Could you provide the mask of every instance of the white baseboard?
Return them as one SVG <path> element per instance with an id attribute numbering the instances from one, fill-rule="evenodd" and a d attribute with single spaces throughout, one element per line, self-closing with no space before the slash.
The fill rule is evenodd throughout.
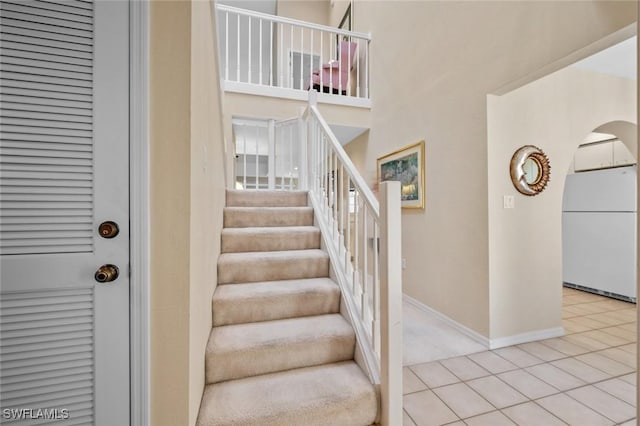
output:
<path id="1" fill-rule="evenodd" d="M 490 349 L 494 349 L 540 340 L 563 336 L 565 332 L 563 327 L 554 327 L 556 328 L 551 328 L 513 335 L 494 339 L 490 339 Z"/>
<path id="2" fill-rule="evenodd" d="M 563 336 L 565 332 L 563 327 L 558 327 L 540 330 L 502 337 L 494 339 L 490 339 L 463 325 L 436 310 L 403 293 L 403 298 L 406 302 L 419 309 L 441 320 L 464 335 L 485 346 L 491 350 L 514 345 L 540 340 Z"/>
<path id="3" fill-rule="evenodd" d="M 423 311 L 438 318 L 453 328 L 482 345 L 488 348 L 490 347 L 490 342 L 488 338 L 465 326 L 457 322 L 449 317 L 413 298 L 403 293 L 403 298 L 406 302 Z"/>

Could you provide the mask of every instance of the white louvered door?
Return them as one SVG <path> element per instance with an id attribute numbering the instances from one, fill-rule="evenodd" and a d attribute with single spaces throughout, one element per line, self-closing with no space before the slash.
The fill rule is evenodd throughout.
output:
<path id="1" fill-rule="evenodd" d="M 0 424 L 15 425 L 47 424 L 64 425 L 128 426 L 129 422 L 129 135 L 129 3 L 123 0 L 0 0 L 0 407 Z M 97 269 L 106 263 L 119 267 L 119 277 L 112 282 L 99 283 L 93 278 Z M 97 228 L 104 220 L 117 222 L 120 232 L 114 239 L 100 238 Z"/>

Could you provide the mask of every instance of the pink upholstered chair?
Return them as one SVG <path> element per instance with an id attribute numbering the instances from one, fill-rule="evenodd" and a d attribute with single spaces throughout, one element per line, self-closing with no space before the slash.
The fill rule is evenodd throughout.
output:
<path id="1" fill-rule="evenodd" d="M 341 41 L 339 45 L 339 61 L 333 60 L 323 65 L 321 70 L 314 70 L 311 78 L 310 85 L 316 90 L 320 92 L 346 95 L 346 90 L 348 86 L 348 81 L 354 58 L 357 45 L 355 42 Z"/>

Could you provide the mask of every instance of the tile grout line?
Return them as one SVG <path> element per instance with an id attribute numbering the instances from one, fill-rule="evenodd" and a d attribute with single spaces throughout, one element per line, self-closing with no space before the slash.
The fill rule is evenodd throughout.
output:
<path id="1" fill-rule="evenodd" d="M 409 412 L 404 409 L 404 405 L 403 407 L 403 411 L 410 419 L 414 424 L 415 425 L 417 426 L 418 424 L 409 413 Z M 403 397 L 404 399 L 404 394 Z"/>
<path id="2" fill-rule="evenodd" d="M 548 361 L 543 361 L 546 363 L 550 363 L 561 360 L 569 358 L 576 358 L 580 356 L 592 354 L 598 354 L 601 352 L 611 349 L 618 349 L 622 346 L 626 346 L 635 342 L 631 342 L 622 345 L 612 346 L 601 349 L 596 349 L 590 350 L 589 348 L 583 347 L 585 349 L 589 351 L 580 354 L 572 355 L 567 354 L 546 344 L 544 345 L 566 356 Z M 599 354 L 604 357 L 605 357 L 611 361 L 624 365 L 630 368 L 635 368 L 625 363 L 612 358 L 604 354 Z M 595 368 L 605 373 L 607 373 L 594 366 L 589 365 L 593 368 Z M 577 346 L 582 346 L 576 343 L 573 343 Z M 538 343 L 544 344 L 541 340 Z M 527 350 L 523 348 L 523 350 Z"/>
<path id="3" fill-rule="evenodd" d="M 634 373 L 630 372 L 617 375 L 612 375 L 597 367 L 591 365 L 576 358 L 579 356 L 591 354 L 597 354 L 598 351 L 593 351 L 582 354 L 574 356 L 569 356 L 550 361 L 546 361 L 545 364 L 549 364 L 554 367 L 559 369 L 565 373 L 585 383 L 586 384 L 573 388 L 567 389 L 567 391 L 579 388 L 590 384 L 579 377 L 564 369 L 560 367 L 553 365 L 552 362 L 568 359 L 575 359 L 578 361 L 582 362 L 590 367 L 603 373 L 610 376 L 606 379 L 590 383 L 593 384 L 600 383 L 615 378 L 619 378 L 626 375 Z M 546 383 L 556 389 L 558 388 L 542 379 L 534 374 L 528 373 L 533 375 L 540 380 Z M 611 361 L 618 362 L 618 361 L 612 359 L 602 355 Z M 542 364 L 537 364 L 530 367 L 536 366 Z M 526 371 L 525 367 L 522 369 Z M 566 392 L 565 390 L 560 392 Z"/>
<path id="4" fill-rule="evenodd" d="M 426 389 L 403 394 L 403 397 L 421 392 L 428 391 L 459 419 L 445 424 L 451 424 L 497 412 L 517 424 L 517 422 L 503 411 L 524 404 L 532 403 L 562 423 L 567 424 L 563 419 L 539 404 L 541 400 L 563 394 L 590 411 L 616 424 L 622 424 L 637 418 L 633 417 L 617 423 L 608 416 L 582 402 L 568 393 L 576 390 L 590 387 L 603 393 L 629 407 L 636 407 L 607 390 L 599 387 L 600 384 L 616 380 L 637 388 L 637 385 L 622 378 L 637 371 L 637 366 L 629 365 L 626 354 L 634 358 L 634 353 L 622 347 L 637 344 L 637 339 L 630 342 L 627 337 L 634 332 L 625 327 L 636 325 L 635 321 L 622 322 L 626 320 L 622 314 L 612 317 L 607 314 L 629 310 L 633 305 L 623 307 L 612 302 L 610 307 L 603 311 L 577 315 L 562 318 L 562 322 L 568 321 L 578 329 L 588 327 L 584 330 L 567 332 L 564 336 L 556 338 L 587 352 L 572 355 L 554 347 L 544 340 L 535 341 L 548 349 L 562 356 L 555 359 L 545 360 L 519 345 L 508 346 L 521 351 L 535 361 L 530 365 L 522 366 L 496 351 L 500 349 L 486 350 L 413 364 L 404 365 Z M 437 394 L 436 390 L 453 385 L 462 385 L 486 402 L 493 410 L 483 412 L 466 417 L 462 417 Z M 499 408 L 469 384 L 470 382 L 495 376 L 498 381 L 524 399 L 520 402 Z M 522 393 L 498 375 L 517 371 L 521 371 L 534 377 L 557 392 L 534 399 Z M 557 368 L 582 384 L 562 390 L 527 370 L 544 364 Z M 434 387 L 429 386 L 413 369 L 423 364 L 436 364 L 457 379 L 457 382 Z M 554 362 L 572 359 L 607 376 L 599 381 L 585 380 L 559 366 L 553 364 Z M 463 380 L 442 362 L 462 357 L 486 372 L 479 376 Z M 498 372 L 499 368 L 488 369 L 470 356 L 485 353 L 493 354 L 505 363 L 514 366 Z M 580 305 L 611 302 L 608 300 L 592 300 L 566 304 L 565 298 L 583 294 L 578 290 L 563 288 L 563 308 L 574 306 L 579 309 Z M 602 357 L 604 363 L 597 367 L 577 357 L 596 354 Z M 582 335 L 594 343 L 585 347 L 584 342 L 568 340 L 563 338 Z M 632 369 L 630 372 L 611 374 L 601 368 L 609 365 L 613 364 L 609 371 Z M 619 354 L 615 360 L 606 350 L 617 349 Z M 608 324 L 593 317 L 600 316 L 616 323 Z M 407 411 L 403 410 L 410 420 L 419 426 L 415 419 Z M 617 328 L 622 337 L 605 330 Z M 591 322 L 591 327 L 581 324 L 582 319 Z M 603 340 L 623 342 L 613 345 Z M 602 325 L 592 329 L 593 321 Z M 598 331 L 594 337 L 586 334 Z M 593 295 L 605 299 L 605 296 Z M 626 368 L 614 368 L 618 365 Z M 596 349 L 600 345 L 604 346 Z"/>
<path id="5" fill-rule="evenodd" d="M 493 412 L 499 409 L 484 397 L 484 396 L 480 394 L 474 389 L 470 386 L 457 375 L 443 364 L 439 361 L 437 361 L 445 370 L 449 371 L 452 375 L 460 380 L 460 382 L 448 385 L 444 385 L 438 388 L 441 388 L 447 386 L 451 386 L 460 383 L 469 388 L 473 392 L 478 395 L 481 399 L 485 400 L 490 406 L 494 408 Z M 460 420 L 465 419 L 462 417 L 451 407 L 436 393 L 435 388 L 431 390 L 434 395 L 440 399 Z M 460 357 L 464 357 L 484 370 L 489 371 L 471 359 L 466 355 Z M 477 415 L 486 414 L 487 413 L 481 413 Z M 449 358 L 449 359 L 458 358 L 458 357 Z M 477 353 L 483 353 L 482 351 Z M 489 377 L 487 376 L 481 376 L 484 377 Z M 469 416 L 465 418 L 470 418 Z"/>
<path id="6" fill-rule="evenodd" d="M 623 377 L 633 373 L 633 372 L 616 375 L 608 375 L 608 373 L 601 371 L 610 377 L 594 382 L 586 382 L 578 377 L 556 366 L 554 366 L 570 376 L 583 382 L 583 384 L 563 390 L 557 388 L 557 387 L 532 373 L 528 372 L 526 368 L 537 366 L 541 364 L 536 364 L 528 367 L 519 367 L 515 369 L 507 370 L 497 374 L 489 373 L 491 374 L 476 377 L 466 380 L 461 379 L 448 369 L 459 381 L 435 387 L 429 387 L 424 381 L 420 380 L 426 387 L 426 389 L 410 392 L 402 395 L 409 395 L 429 390 L 435 393 L 434 391 L 441 388 L 458 384 L 466 384 L 472 391 L 479 393 L 467 383 L 476 380 L 491 377 L 495 377 L 503 383 L 523 396 L 530 401 L 536 401 L 540 399 L 564 393 L 585 387 L 592 386 L 616 379 L 621 380 L 626 383 L 622 378 Z M 516 371 L 521 370 L 533 376 L 537 379 L 553 388 L 556 392 L 544 396 L 539 398 L 533 399 L 522 393 L 497 375 Z M 602 389 L 598 388 L 604 392 L 609 394 L 624 403 L 630 405 L 616 396 Z M 498 410 L 511 407 L 510 405 L 502 408 L 495 408 Z M 544 362 L 543 364 L 550 364 L 550 362 Z M 441 363 L 438 361 L 432 361 L 435 363 Z M 522 404 L 518 403 L 511 406 Z M 446 369 L 444 365 L 441 366 Z"/>
<path id="7" fill-rule="evenodd" d="M 566 395 L 568 398 L 572 399 L 579 404 L 594 412 L 603 417 L 611 421 L 616 425 L 629 421 L 631 419 L 627 419 L 621 422 L 617 422 L 606 415 L 590 407 L 584 403 L 578 400 L 572 396 L 568 393 L 571 390 L 580 389 L 578 388 L 573 388 L 575 389 L 570 389 L 562 393 Z M 628 405 L 630 405 L 625 402 L 614 396 L 614 397 L 624 404 Z M 534 400 L 534 402 L 539 400 L 548 397 L 544 397 L 536 400 Z M 583 386 L 581 387 L 585 387 L 587 386 Z"/>
<path id="8" fill-rule="evenodd" d="M 469 380 L 487 377 L 491 375 L 496 375 L 521 369 L 522 370 L 544 364 L 550 364 L 577 379 L 583 381 L 582 379 L 567 371 L 560 367 L 553 365 L 552 362 L 568 359 L 575 359 L 580 362 L 582 362 L 590 367 L 610 376 L 609 379 L 621 377 L 633 372 L 616 375 L 612 375 L 601 369 L 575 358 L 579 356 L 593 354 L 597 354 L 602 356 L 613 362 L 615 362 L 630 368 L 634 367 L 611 358 L 605 354 L 600 354 L 599 352 L 632 344 L 633 342 L 601 349 L 595 349 L 591 350 L 576 343 L 570 342 L 589 351 L 575 355 L 569 355 L 546 344 L 542 341 L 538 341 L 534 343 L 541 343 L 546 347 L 563 355 L 562 357 L 547 361 L 542 359 L 518 345 L 513 346 L 525 352 L 529 355 L 541 361 L 524 367 L 519 366 L 497 353 L 491 350 L 436 360 L 427 362 L 408 365 L 404 366 L 410 370 L 428 389 L 434 389 L 424 382 L 412 368 L 423 364 L 438 363 L 453 375 L 461 382 L 466 382 L 445 366 L 442 362 L 443 361 L 464 357 L 489 373 Z M 516 368 L 505 370 L 498 373 L 493 373 L 469 357 L 471 355 L 485 352 L 489 352 L 516 366 Z M 600 381 L 593 383 L 600 383 Z"/>
<path id="9" fill-rule="evenodd" d="M 530 399 L 529 402 L 533 403 L 533 404 L 557 419 L 561 422 L 567 425 L 570 425 L 567 423 L 556 415 L 548 410 L 544 407 L 536 402 L 536 400 L 534 400 Z M 516 420 L 510 417 L 507 413 L 502 413 L 515 423 L 517 424 Z M 510 408 L 515 407 L 513 406 L 511 407 L 507 407 L 505 408 Z M 548 395 L 551 396 L 556 395 L 558 394 L 554 394 L 552 395 Z"/>

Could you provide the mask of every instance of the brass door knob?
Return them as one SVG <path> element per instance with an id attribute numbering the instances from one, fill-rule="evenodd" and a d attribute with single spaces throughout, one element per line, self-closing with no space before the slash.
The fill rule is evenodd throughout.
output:
<path id="1" fill-rule="evenodd" d="M 119 234 L 119 227 L 115 222 L 111 221 L 105 221 L 100 224 L 98 228 L 99 235 L 104 238 L 109 239 L 113 238 Z"/>
<path id="2" fill-rule="evenodd" d="M 94 276 L 95 280 L 100 283 L 103 283 L 115 281 L 119 275 L 119 270 L 117 266 L 109 264 L 100 266 L 96 272 Z"/>

